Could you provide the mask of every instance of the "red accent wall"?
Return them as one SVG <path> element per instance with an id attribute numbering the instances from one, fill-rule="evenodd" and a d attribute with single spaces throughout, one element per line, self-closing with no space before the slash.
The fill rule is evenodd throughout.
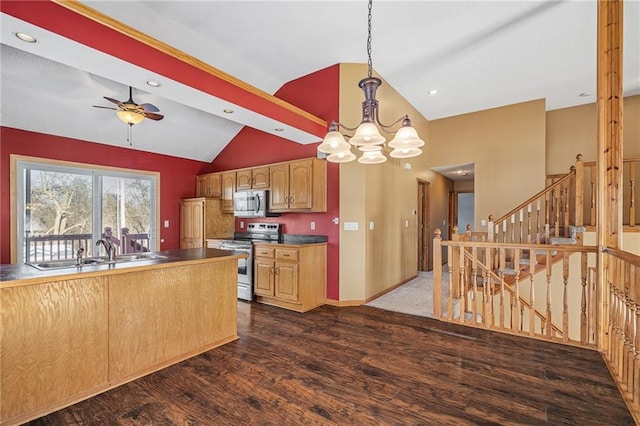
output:
<path id="1" fill-rule="evenodd" d="M 211 165 L 207 163 L 113 146 L 5 127 L 0 127 L 0 212 L 1 216 L 0 227 L 0 264 L 10 264 L 10 154 L 16 154 L 51 159 L 158 172 L 160 173 L 160 195 L 161 199 L 160 212 L 160 237 L 165 240 L 161 245 L 162 250 L 179 248 L 179 221 L 180 217 L 179 206 L 179 199 L 195 196 L 196 175 L 210 171 Z M 161 224 L 168 219 L 171 227 L 165 229 Z"/>
<path id="2" fill-rule="evenodd" d="M 240 226 L 241 220 L 245 224 L 252 222 L 278 222 L 284 224 L 284 232 L 291 234 L 328 235 L 327 264 L 327 298 L 339 301 L 339 225 L 333 224 L 332 219 L 339 217 L 339 164 L 327 163 L 327 213 L 288 213 L 275 218 L 255 219 L 236 219 L 236 231 L 244 231 Z M 212 161 L 213 171 L 220 171 L 317 156 L 317 144 L 301 145 L 245 126 L 225 149 Z M 329 122 L 339 117 L 339 65 L 337 64 L 287 83 L 274 95 Z M 309 226 L 311 221 L 315 221 L 316 229 L 312 231 Z"/>

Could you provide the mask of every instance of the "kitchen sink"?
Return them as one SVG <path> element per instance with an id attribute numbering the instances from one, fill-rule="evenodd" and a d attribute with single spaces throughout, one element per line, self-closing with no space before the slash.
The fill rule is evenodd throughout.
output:
<path id="1" fill-rule="evenodd" d="M 68 268 L 106 264 L 114 264 L 127 262 L 149 260 L 166 259 L 168 256 L 150 253 L 134 253 L 132 254 L 125 254 L 116 256 L 115 260 L 110 261 L 105 257 L 101 257 L 83 258 L 80 265 L 78 265 L 76 260 L 58 260 L 35 263 L 26 263 L 29 265 L 39 270 L 46 270 Z"/>

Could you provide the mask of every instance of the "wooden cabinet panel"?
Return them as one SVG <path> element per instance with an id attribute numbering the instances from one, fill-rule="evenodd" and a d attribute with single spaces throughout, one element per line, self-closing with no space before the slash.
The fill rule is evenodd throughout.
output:
<path id="1" fill-rule="evenodd" d="M 236 190 L 257 189 L 269 189 L 270 185 L 269 166 L 261 167 L 246 169 L 236 170 Z"/>
<path id="2" fill-rule="evenodd" d="M 271 189 L 270 196 L 270 210 L 277 212 L 298 211 L 321 212 L 326 211 L 326 162 L 318 159 L 303 159 L 270 166 Z"/>
<path id="3" fill-rule="evenodd" d="M 275 262 L 275 297 L 286 300 L 298 302 L 298 270 L 299 268 L 297 263 L 289 262 Z"/>
<path id="4" fill-rule="evenodd" d="M 2 368 L 0 418 L 10 424 L 18 424 L 28 419 L 28 414 L 41 413 L 60 405 L 60 401 L 75 402 L 85 395 L 108 385 L 108 307 L 107 290 L 102 277 L 91 277 L 40 284 L 2 288 L 0 301 L 2 321 L 0 328 L 2 337 L 0 364 Z"/>
<path id="5" fill-rule="evenodd" d="M 290 190 L 289 209 L 311 209 L 313 206 L 312 191 L 312 164 L 311 160 L 304 160 L 290 163 Z"/>
<path id="6" fill-rule="evenodd" d="M 110 338 L 109 349 L 109 373 L 111 381 L 121 381 L 136 376 L 142 371 L 152 371 L 165 365 L 167 360 L 179 358 L 217 342 L 234 337 L 236 316 L 233 307 L 236 303 L 237 289 L 224 283 L 235 282 L 237 271 L 230 262 L 219 262 L 151 270 L 110 276 L 109 289 L 110 310 L 109 317 Z"/>
<path id="7" fill-rule="evenodd" d="M 325 303 L 326 296 L 326 244 L 296 245 L 286 244 L 282 245 L 264 244 L 256 243 L 254 247 L 255 258 L 254 263 L 254 280 L 255 292 L 258 302 L 266 303 L 301 312 L 312 309 Z"/>
<path id="8" fill-rule="evenodd" d="M 196 188 L 196 197 L 200 197 L 221 198 L 221 173 L 211 173 L 209 174 L 200 175 L 197 177 Z"/>
<path id="9" fill-rule="evenodd" d="M 206 243 L 205 239 L 222 238 L 232 238 L 235 228 L 235 223 L 233 215 L 223 214 L 221 210 L 221 200 L 210 198 L 192 198 L 181 200 L 181 206 L 180 227 L 181 231 L 180 240 L 180 248 L 195 248 L 204 247 Z"/>
<path id="10" fill-rule="evenodd" d="M 222 212 L 229 213 L 233 213 L 234 209 L 233 200 L 233 196 L 235 192 L 236 188 L 236 171 L 232 172 L 228 172 L 222 173 L 221 177 L 222 197 L 222 203 L 221 208 Z"/>
<path id="11" fill-rule="evenodd" d="M 273 275 L 274 260 L 257 258 L 254 263 L 254 291 L 256 295 L 270 296 L 274 296 L 274 273 Z"/>
<path id="12" fill-rule="evenodd" d="M 289 197 L 289 164 L 280 164 L 270 167 L 270 175 L 271 187 L 269 195 L 270 199 L 270 203 L 269 206 L 272 211 L 281 211 L 286 210 L 290 207 L 288 203 Z"/>

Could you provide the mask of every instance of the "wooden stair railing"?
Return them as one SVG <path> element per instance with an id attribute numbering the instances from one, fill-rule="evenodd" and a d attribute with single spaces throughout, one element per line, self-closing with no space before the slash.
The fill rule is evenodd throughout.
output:
<path id="1" fill-rule="evenodd" d="M 518 312 L 518 305 L 520 305 L 520 320 L 524 317 L 525 308 L 531 315 L 536 317 L 540 320 L 541 326 L 541 333 L 544 333 L 547 328 L 547 316 L 534 307 L 530 301 L 520 294 L 518 286 L 519 282 L 528 278 L 530 272 L 522 276 L 519 274 L 514 275 L 514 280 L 511 284 L 505 277 L 504 271 L 500 276 L 497 274 L 481 261 L 477 261 L 474 269 L 479 268 L 482 273 L 481 278 L 483 282 L 483 290 L 486 296 L 495 296 L 496 294 L 501 293 L 503 298 L 505 291 L 515 298 L 516 303 L 512 307 L 511 327 L 514 327 L 513 321 L 517 321 L 517 316 L 513 315 Z M 491 304 L 488 303 L 489 297 L 486 297 L 483 309 L 483 321 L 489 321 L 491 317 L 485 310 L 491 309 Z M 551 321 L 549 321 L 551 331 L 553 335 L 562 338 L 562 329 Z M 473 299 L 478 293 L 478 288 L 477 279 L 472 279 L 468 287 L 474 294 Z M 465 258 L 473 264 L 474 260 L 473 253 L 465 249 Z M 478 313 L 472 310 L 474 319 Z M 496 285 L 485 285 L 492 282 L 498 283 Z M 472 304 L 472 309 L 477 308 L 477 304 Z M 534 325 L 535 321 L 530 321 L 530 326 Z M 533 329 L 530 334 L 534 334 Z"/>
<path id="2" fill-rule="evenodd" d="M 488 240 L 496 242 L 517 243 L 548 243 L 551 237 L 570 237 L 571 227 L 583 227 L 583 167 L 582 155 L 578 154 L 574 165 L 570 168 L 570 172 L 555 181 L 540 192 L 519 205 L 506 214 L 494 220 L 492 216 L 489 216 L 488 229 Z"/>
<path id="3" fill-rule="evenodd" d="M 629 158 L 623 160 L 623 171 L 624 181 L 622 182 L 623 190 L 623 225 L 633 228 L 640 224 L 637 217 L 639 212 L 636 207 L 637 194 L 638 188 L 637 182 L 640 178 L 640 158 Z M 596 189 L 597 181 L 596 162 L 584 162 L 585 174 L 585 178 L 588 178 L 588 187 L 585 182 L 583 190 L 589 200 L 589 216 L 587 226 L 595 226 L 596 222 Z M 551 177 L 547 176 L 548 180 Z"/>

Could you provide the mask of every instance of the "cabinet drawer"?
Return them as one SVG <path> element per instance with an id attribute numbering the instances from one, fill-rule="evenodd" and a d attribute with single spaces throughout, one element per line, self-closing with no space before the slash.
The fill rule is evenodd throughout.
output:
<path id="1" fill-rule="evenodd" d="M 275 250 L 275 258 L 278 260 L 283 260 L 298 261 L 298 255 L 299 251 L 296 249 L 289 249 L 279 248 Z"/>
<path id="2" fill-rule="evenodd" d="M 262 247 L 256 247 L 255 250 L 255 256 L 258 257 L 263 257 L 274 258 L 274 248 Z"/>

